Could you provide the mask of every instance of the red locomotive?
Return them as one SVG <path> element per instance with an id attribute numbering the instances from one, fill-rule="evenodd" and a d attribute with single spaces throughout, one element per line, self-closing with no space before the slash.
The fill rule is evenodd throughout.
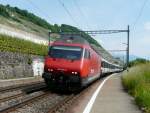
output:
<path id="1" fill-rule="evenodd" d="M 82 87 L 86 86 L 91 83 L 92 83 L 94 80 L 99 79 L 105 68 L 105 73 L 108 73 L 108 69 L 106 72 L 106 67 L 102 69 L 101 64 L 107 66 L 106 65 L 106 61 L 103 60 L 103 64 L 102 63 L 102 59 L 91 47 L 88 42 L 83 39 L 75 37 L 70 37 L 66 39 L 65 38 L 61 38 L 61 40 L 53 42 L 49 48 L 48 56 L 45 59 L 44 72 L 42 76 L 49 87 L 53 88 L 55 87 L 66 88 L 70 90 L 74 89 L 78 89 Z M 108 62 L 107 65 L 109 64 Z"/>

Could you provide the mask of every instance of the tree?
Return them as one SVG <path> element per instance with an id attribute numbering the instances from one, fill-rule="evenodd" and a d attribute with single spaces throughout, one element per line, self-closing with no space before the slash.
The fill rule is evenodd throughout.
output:
<path id="1" fill-rule="evenodd" d="M 147 60 L 142 58 L 137 58 L 137 59 L 130 62 L 129 63 L 129 67 L 136 66 L 134 65 L 144 64 L 150 61 Z"/>

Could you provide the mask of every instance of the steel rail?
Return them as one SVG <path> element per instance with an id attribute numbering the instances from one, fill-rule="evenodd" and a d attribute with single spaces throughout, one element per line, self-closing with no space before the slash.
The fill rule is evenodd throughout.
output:
<path id="1" fill-rule="evenodd" d="M 61 107 L 62 109 L 62 106 L 69 102 L 71 100 L 73 100 L 71 99 L 75 96 L 73 95 L 69 95 L 71 96 L 66 97 L 62 100 L 58 102 L 52 107 L 48 110 L 48 113 L 53 113 L 57 112 Z"/>
<path id="2" fill-rule="evenodd" d="M 68 96 L 62 100 L 58 102 L 52 107 L 50 105 L 48 112 L 46 113 L 65 113 L 67 110 L 72 104 L 75 100 L 79 99 L 79 97 L 80 97 L 86 93 L 87 91 L 88 93 L 88 91 L 93 85 L 98 83 L 100 81 L 104 79 L 102 78 L 101 80 L 97 80 L 94 84 L 92 84 L 88 87 L 82 91 L 78 94 L 73 94 L 69 96 Z"/>
<path id="3" fill-rule="evenodd" d="M 45 92 L 37 96 L 35 96 L 29 99 L 25 100 L 24 100 L 21 102 L 19 102 L 11 106 L 7 107 L 3 109 L 0 109 L 0 113 L 5 113 L 14 111 L 18 109 L 18 108 L 22 108 L 21 107 L 33 102 L 38 100 L 44 97 L 45 96 L 49 95 L 51 93 Z"/>
<path id="4" fill-rule="evenodd" d="M 9 92 L 7 91 L 12 91 L 25 88 L 35 85 L 44 84 L 44 82 L 31 82 L 33 83 L 23 84 L 11 86 L 8 86 L 0 89 L 0 93 Z"/>
<path id="5" fill-rule="evenodd" d="M 26 94 L 22 92 L 11 96 L 9 96 L 5 97 L 0 99 L 0 103 L 13 99 L 26 95 Z"/>

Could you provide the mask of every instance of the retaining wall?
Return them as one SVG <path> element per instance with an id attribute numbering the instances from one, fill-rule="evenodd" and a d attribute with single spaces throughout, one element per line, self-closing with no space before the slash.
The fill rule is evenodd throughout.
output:
<path id="1" fill-rule="evenodd" d="M 38 56 L 31 55 L 18 53 L 8 52 L 4 52 L 0 51 L 0 79 L 5 79 L 18 78 L 29 77 L 33 76 L 33 72 L 32 63 L 33 60 L 39 58 L 43 59 L 42 57 Z"/>

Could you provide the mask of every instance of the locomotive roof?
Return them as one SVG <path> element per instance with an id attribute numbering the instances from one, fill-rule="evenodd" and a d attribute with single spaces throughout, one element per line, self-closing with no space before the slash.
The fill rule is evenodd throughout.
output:
<path id="1" fill-rule="evenodd" d="M 62 34 L 60 38 L 53 42 L 56 43 L 63 43 L 76 44 L 82 44 L 89 45 L 89 43 L 83 38 L 79 35 L 73 34 L 68 34 L 70 35 L 66 34 L 68 35 Z"/>

